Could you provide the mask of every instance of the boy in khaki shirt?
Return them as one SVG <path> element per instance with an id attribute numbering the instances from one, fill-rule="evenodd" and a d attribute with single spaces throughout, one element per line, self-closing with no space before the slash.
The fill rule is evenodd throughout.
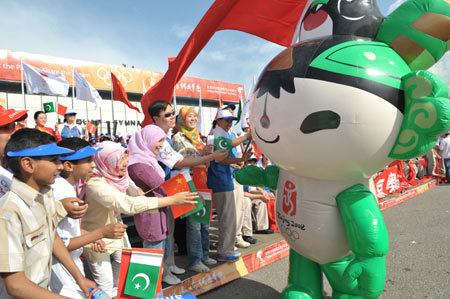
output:
<path id="1" fill-rule="evenodd" d="M 62 241 L 56 233 L 56 227 L 58 223 L 57 210 L 58 206 L 54 203 L 52 190 L 48 185 L 53 183 L 57 174 L 63 168 L 58 155 L 74 152 L 73 151 L 56 146 L 51 136 L 36 129 L 21 129 L 12 135 L 5 148 L 7 163 L 14 175 L 10 189 L 0 200 L 0 255 L 0 298 L 18 297 L 23 298 L 66 298 L 48 291 L 52 254 L 62 263 L 73 276 L 87 297 L 89 293 L 88 289 L 97 285 L 83 276 L 73 261 Z"/>

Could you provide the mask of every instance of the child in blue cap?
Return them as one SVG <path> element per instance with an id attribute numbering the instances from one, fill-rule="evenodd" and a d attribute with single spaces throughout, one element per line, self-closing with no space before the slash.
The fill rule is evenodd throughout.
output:
<path id="1" fill-rule="evenodd" d="M 55 144 L 52 136 L 38 130 L 24 128 L 12 135 L 5 148 L 7 166 L 12 170 L 13 174 L 10 190 L 0 200 L 0 265 L 0 298 L 18 297 L 23 298 L 65 298 L 48 291 L 50 278 L 52 254 L 67 268 L 87 297 L 89 293 L 89 288 L 96 287 L 95 283 L 85 278 L 75 264 L 66 248 L 56 232 L 56 226 L 60 219 L 58 215 L 68 214 L 64 211 L 56 211 L 62 209 L 62 205 L 56 205 L 53 196 L 53 192 L 49 185 L 53 184 L 62 166 L 59 155 L 73 153 L 71 150 L 59 147 Z"/>
<path id="2" fill-rule="evenodd" d="M 63 164 L 63 169 L 52 186 L 54 193 L 54 198 L 56 201 L 72 197 L 81 197 L 76 193 L 77 185 L 84 181 L 88 180 L 91 176 L 95 167 L 93 159 L 93 155 L 103 148 L 92 148 L 88 142 L 79 138 L 74 137 L 64 139 L 58 143 L 58 146 L 66 148 L 76 152 L 70 154 L 61 156 L 60 158 Z M 83 265 L 80 257 L 83 252 L 83 246 L 89 246 L 98 252 L 106 252 L 105 245 L 101 238 L 117 239 L 121 239 L 128 226 L 120 223 L 115 223 L 104 226 L 90 232 L 81 230 L 80 225 L 80 221 L 66 217 L 57 225 L 57 232 L 60 237 L 69 251 L 75 263 L 84 275 Z M 62 264 L 57 259 L 53 259 L 50 285 L 50 289 L 55 293 L 72 298 L 86 298 L 74 279 Z"/>

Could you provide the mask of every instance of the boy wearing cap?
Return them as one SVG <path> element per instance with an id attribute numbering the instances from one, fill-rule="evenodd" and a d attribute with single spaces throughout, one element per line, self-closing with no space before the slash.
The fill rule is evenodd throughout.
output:
<path id="1" fill-rule="evenodd" d="M 78 269 L 55 230 L 58 222 L 57 209 L 62 209 L 62 205 L 55 205 L 52 189 L 48 186 L 53 183 L 57 174 L 62 168 L 58 155 L 74 152 L 67 149 L 59 147 L 55 144 L 52 136 L 35 129 L 22 129 L 12 135 L 5 148 L 7 155 L 7 163 L 14 175 L 11 184 L 10 189 L 0 200 L 0 262 L 0 298 L 18 297 L 23 298 L 66 298 L 48 291 L 52 254 L 64 265 L 75 278 L 87 297 L 89 293 L 88 289 L 96 286 L 93 282 L 85 278 Z M 58 211 L 61 215 L 66 211 Z"/>
<path id="2" fill-rule="evenodd" d="M 73 110 L 68 109 L 65 114 L 64 117 L 64 123 L 63 125 L 59 127 L 61 137 L 64 139 L 64 138 L 68 138 L 73 137 L 82 138 L 86 140 L 88 140 L 88 135 L 86 130 L 84 126 L 80 125 L 77 125 L 75 122 L 77 113 Z"/>
<path id="3" fill-rule="evenodd" d="M 88 142 L 79 138 L 74 137 L 64 139 L 57 144 L 60 146 L 75 151 L 74 153 L 61 156 L 61 160 L 63 163 L 63 169 L 61 172 L 61 176 L 57 176 L 52 187 L 54 191 L 54 198 L 56 201 L 69 197 L 77 197 L 76 190 L 76 185 L 79 180 L 88 180 L 92 174 L 95 164 L 92 156 L 102 148 L 92 148 Z M 119 223 L 115 223 L 107 225 L 91 232 L 80 229 L 80 221 L 69 218 L 65 218 L 58 223 L 57 232 L 69 251 L 69 252 L 80 271 L 84 276 L 84 270 L 80 257 L 83 252 L 83 246 L 92 243 L 91 247 L 99 252 L 105 252 L 104 243 L 101 238 L 120 239 L 126 230 L 127 226 Z M 62 264 L 57 259 L 53 259 L 50 288 L 55 293 L 72 298 L 85 298 L 83 293 L 72 276 Z"/>

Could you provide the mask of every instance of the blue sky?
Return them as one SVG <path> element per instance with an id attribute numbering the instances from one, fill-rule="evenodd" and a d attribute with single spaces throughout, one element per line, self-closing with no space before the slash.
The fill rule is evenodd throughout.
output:
<path id="1" fill-rule="evenodd" d="M 116 65 L 124 64 L 142 69 L 164 72 L 167 70 L 167 58 L 177 55 L 190 34 L 214 0 L 168 0 L 160 1 L 138 0 L 129 1 L 117 0 L 19 0 L 3 0 L 0 12 L 0 29 L 2 33 L 0 48 Z M 257 77 L 266 64 L 283 48 L 254 36 L 236 31 L 223 31 L 216 33 L 188 70 L 185 75 L 242 84 L 248 89 L 253 77 Z M 450 83 L 450 54 L 432 69 Z M 390 6 L 395 5 L 395 0 L 377 0 L 381 10 L 386 16 Z"/>

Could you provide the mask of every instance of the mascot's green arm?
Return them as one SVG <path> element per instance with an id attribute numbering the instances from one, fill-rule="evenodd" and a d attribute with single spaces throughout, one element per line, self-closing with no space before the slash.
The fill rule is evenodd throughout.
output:
<path id="1" fill-rule="evenodd" d="M 260 187 L 266 187 L 272 190 L 276 190 L 277 188 L 279 173 L 279 168 L 273 165 L 267 166 L 265 170 L 253 165 L 245 167 L 236 171 L 235 175 L 235 179 L 242 185 Z"/>
<path id="2" fill-rule="evenodd" d="M 350 282 L 356 280 L 358 281 L 358 287 L 361 293 L 364 298 L 377 298 L 382 292 L 384 288 L 385 278 L 385 256 L 389 248 L 387 230 L 376 200 L 374 196 L 367 187 L 361 184 L 357 184 L 341 192 L 336 198 L 343 220 L 345 226 L 350 247 L 355 255 L 355 259 L 348 266 L 344 273 L 344 279 Z"/>
<path id="3" fill-rule="evenodd" d="M 386 227 L 382 215 L 375 198 L 371 191 L 365 186 L 361 184 L 357 184 L 341 192 L 336 199 L 345 225 L 350 246 L 355 255 L 360 256 L 369 257 L 384 256 L 388 250 L 388 236 Z"/>

